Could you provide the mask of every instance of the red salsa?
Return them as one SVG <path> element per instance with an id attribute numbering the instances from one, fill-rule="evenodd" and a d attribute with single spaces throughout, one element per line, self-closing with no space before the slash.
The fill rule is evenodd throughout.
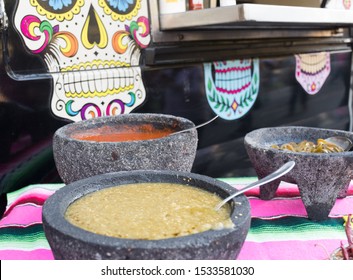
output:
<path id="1" fill-rule="evenodd" d="M 80 133 L 77 133 L 71 136 L 75 139 L 87 141 L 106 142 L 117 142 L 134 141 L 154 139 L 164 137 L 170 134 L 176 130 L 172 128 L 155 129 L 152 125 L 143 124 L 132 128 L 121 127 L 117 128 L 113 128 L 109 126 L 100 127 L 100 128 L 89 129 Z"/>

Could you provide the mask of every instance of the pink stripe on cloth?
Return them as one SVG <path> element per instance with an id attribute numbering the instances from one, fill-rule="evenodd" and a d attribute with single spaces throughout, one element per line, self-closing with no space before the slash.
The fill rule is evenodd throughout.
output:
<path id="1" fill-rule="evenodd" d="M 300 197 L 294 198 L 275 198 L 271 200 L 262 200 L 256 197 L 251 197 L 249 198 L 251 209 L 251 216 L 257 218 L 276 218 L 285 216 L 289 216 L 308 217 L 303 203 Z M 353 196 L 349 196 L 344 199 L 337 199 L 335 204 L 328 217 L 341 217 L 350 213 L 353 213 Z"/>
<path id="2" fill-rule="evenodd" d="M 249 200 L 251 208 L 251 216 L 254 218 L 272 218 L 284 216 L 295 216 L 306 217 L 307 215 L 305 208 L 301 199 L 297 198 L 282 199 L 262 200 L 258 198 L 252 197 Z"/>
<path id="3" fill-rule="evenodd" d="M 39 206 L 35 204 L 28 203 L 26 204 L 18 205 L 15 207 L 10 210 L 12 211 L 8 211 L 7 216 L 0 220 L 0 228 L 4 227 L 17 226 L 27 226 L 36 223 L 42 223 L 42 207 L 40 204 Z"/>
<path id="4" fill-rule="evenodd" d="M 4 214 L 4 216 L 7 216 L 12 210 L 15 207 L 22 204 L 31 203 L 39 205 L 43 205 L 45 201 L 54 191 L 39 188 L 35 188 L 30 190 L 25 193 L 21 194 L 18 198 L 9 205 Z"/>
<path id="5" fill-rule="evenodd" d="M 47 249 L 39 249 L 30 251 L 16 250 L 0 250 L 0 260 L 53 260 L 54 258 L 52 253 L 51 250 Z"/>
<path id="6" fill-rule="evenodd" d="M 284 182 L 281 182 L 281 183 L 276 192 L 276 197 L 288 197 L 299 196 L 300 194 L 297 185 Z M 244 193 L 248 196 L 259 196 L 260 190 L 259 186 L 255 188 L 250 190 Z M 244 185 L 233 185 L 235 188 L 240 189 L 246 186 Z"/>
<path id="7" fill-rule="evenodd" d="M 239 255 L 237 259 L 240 260 L 324 260 L 329 258 L 329 254 L 337 248 L 340 244 L 340 240 L 324 239 L 322 240 L 294 241 L 289 240 L 285 241 L 265 242 L 258 243 L 249 241 L 245 242 Z"/>
<path id="8" fill-rule="evenodd" d="M 276 192 L 276 197 L 287 197 L 300 196 L 299 190 L 297 185 L 285 182 L 281 182 Z M 259 196 L 259 187 L 257 187 L 246 192 L 245 194 L 249 196 Z M 348 188 L 347 195 L 353 195 L 353 181 L 351 181 L 349 186 Z M 231 185 L 237 189 L 241 189 L 247 185 L 241 184 L 233 184 Z"/>

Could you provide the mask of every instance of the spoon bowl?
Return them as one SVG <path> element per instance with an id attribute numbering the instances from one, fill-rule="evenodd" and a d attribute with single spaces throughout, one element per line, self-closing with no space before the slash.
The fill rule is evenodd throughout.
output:
<path id="1" fill-rule="evenodd" d="M 333 136 L 325 139 L 325 141 L 326 141 L 333 144 L 338 146 L 342 148 L 344 152 L 345 151 L 349 151 L 353 146 L 353 142 L 348 138 L 344 136 Z"/>

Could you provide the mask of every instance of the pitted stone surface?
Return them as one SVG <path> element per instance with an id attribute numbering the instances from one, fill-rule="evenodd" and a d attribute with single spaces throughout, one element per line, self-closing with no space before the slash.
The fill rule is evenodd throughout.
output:
<path id="1" fill-rule="evenodd" d="M 290 142 L 300 142 L 304 140 L 316 142 L 318 138 L 326 138 L 337 135 L 346 136 L 353 141 L 353 133 L 339 130 L 334 130 L 318 128 L 291 126 L 293 127 L 278 127 L 262 128 L 249 133 L 244 137 L 244 142 L 248 155 L 259 178 L 263 178 L 280 167 L 285 163 L 292 160 L 296 163 L 294 168 L 288 173 L 282 177 L 272 182 L 265 185 L 260 188 L 260 195 L 262 199 L 272 199 L 281 181 L 297 184 L 305 207 L 309 218 L 313 220 L 323 220 L 327 218 L 335 203 L 337 198 L 345 196 L 350 182 L 353 178 L 353 152 L 349 152 L 325 154 L 302 153 L 277 150 L 270 147 L 274 144 L 282 144 Z"/>
<path id="2" fill-rule="evenodd" d="M 53 150 L 55 162 L 59 175 L 66 184 L 77 180 L 95 175 L 112 172 L 132 170 L 163 170 L 190 171 L 192 167 L 196 154 L 198 139 L 196 129 L 187 132 L 161 138 L 141 141 L 117 142 L 96 142 L 79 140 L 72 138 L 71 133 L 104 126 L 111 126 L 128 125 L 132 123 L 146 124 L 146 123 L 158 126 L 175 126 L 176 130 L 180 130 L 195 127 L 194 123 L 186 119 L 169 115 L 157 114 L 136 114 L 138 113 L 109 117 L 103 117 L 69 124 L 57 130 L 53 139 Z"/>
<path id="3" fill-rule="evenodd" d="M 182 237 L 157 240 L 136 240 L 115 238 L 92 233 L 79 228 L 69 223 L 64 217 L 67 207 L 77 199 L 87 194 L 101 189 L 130 183 L 149 182 L 165 182 L 189 185 L 215 193 L 225 198 L 236 190 L 226 183 L 209 177 L 187 172 L 139 170 L 140 171 L 128 171 L 99 175 L 77 181 L 67 185 L 48 198 L 43 207 L 43 225 L 45 234 L 54 255 L 55 259 L 142 259 L 149 260 L 172 259 L 226 259 L 233 260 L 237 258 L 242 247 L 250 227 L 251 216 L 249 202 L 245 195 L 241 195 L 230 201 L 232 209 L 231 218 L 236 227 L 231 229 L 213 230 Z"/>

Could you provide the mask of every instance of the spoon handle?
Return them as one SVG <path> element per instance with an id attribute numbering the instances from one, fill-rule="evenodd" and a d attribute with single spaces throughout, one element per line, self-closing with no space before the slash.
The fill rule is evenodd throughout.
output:
<path id="1" fill-rule="evenodd" d="M 226 203 L 233 198 L 255 187 L 263 185 L 276 179 L 287 173 L 294 167 L 295 163 L 294 161 L 289 161 L 272 173 L 261 179 L 257 181 L 250 184 L 242 189 L 231 195 L 219 203 L 215 208 L 217 211 Z"/>
<path id="2" fill-rule="evenodd" d="M 199 128 L 206 125 L 210 123 L 219 117 L 218 116 L 217 114 L 216 116 L 209 120 L 205 122 L 195 126 L 191 128 L 186 129 L 171 133 L 170 135 L 173 135 L 182 133 L 192 130 Z"/>

